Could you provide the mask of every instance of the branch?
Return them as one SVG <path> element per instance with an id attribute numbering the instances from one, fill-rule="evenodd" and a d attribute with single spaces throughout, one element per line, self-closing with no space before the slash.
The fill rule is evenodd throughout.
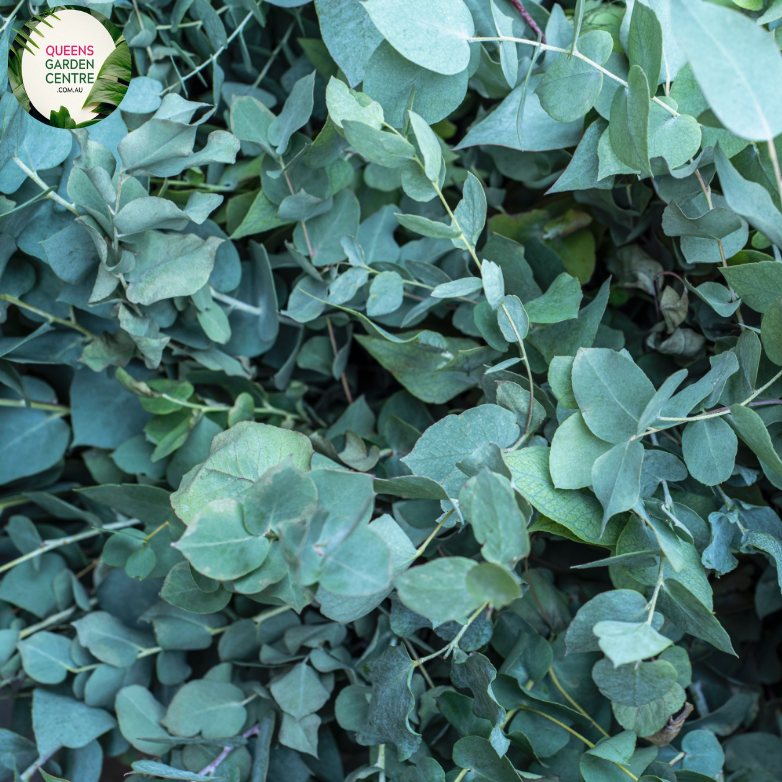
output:
<path id="1" fill-rule="evenodd" d="M 528 26 L 532 29 L 533 33 L 540 37 L 541 43 L 545 44 L 546 41 L 545 36 L 540 28 L 531 16 L 522 3 L 521 0 L 510 0 Z"/>

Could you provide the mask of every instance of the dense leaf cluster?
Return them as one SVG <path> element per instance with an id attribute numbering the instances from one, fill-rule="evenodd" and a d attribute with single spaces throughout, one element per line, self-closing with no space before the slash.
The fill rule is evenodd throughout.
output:
<path id="1" fill-rule="evenodd" d="M 538 778 L 567 782 L 767 782 L 782 778 L 780 615 L 782 608 L 782 124 L 781 0 L 580 0 L 558 4 L 516 0 L 136 0 L 89 6 L 120 23 L 137 73 L 117 111 L 90 128 L 48 127 L 31 119 L 9 89 L 0 101 L 0 513 L 0 681 L 7 727 L 0 730 L 0 780 L 113 778 L 301 782 L 505 782 Z M 0 60 L 26 20 L 21 5 L 5 10 Z"/>

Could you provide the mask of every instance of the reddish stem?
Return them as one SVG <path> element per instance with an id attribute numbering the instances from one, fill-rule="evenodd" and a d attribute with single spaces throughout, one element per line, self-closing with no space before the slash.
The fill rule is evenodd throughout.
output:
<path id="1" fill-rule="evenodd" d="M 214 773 L 219 766 L 232 751 L 236 747 L 232 746 L 230 747 L 224 747 L 220 754 L 209 764 L 198 773 L 201 775 L 210 775 Z M 256 724 L 256 725 L 243 734 L 243 738 L 249 738 L 259 733 L 260 728 L 260 724 Z"/>
<path id="2" fill-rule="evenodd" d="M 545 35 L 543 33 L 540 28 L 528 12 L 520 0 L 509 0 L 514 6 L 527 24 L 532 30 L 534 34 L 540 37 L 542 43 L 546 43 Z"/>

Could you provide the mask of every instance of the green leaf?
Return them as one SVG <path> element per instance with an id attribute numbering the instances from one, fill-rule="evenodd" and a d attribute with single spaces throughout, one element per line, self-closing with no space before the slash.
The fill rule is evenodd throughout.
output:
<path id="1" fill-rule="evenodd" d="M 188 562 L 184 561 L 175 565 L 169 572 L 164 582 L 160 595 L 164 601 L 190 612 L 198 614 L 209 614 L 220 610 L 227 605 L 231 598 L 231 593 L 219 586 L 217 590 L 208 593 L 203 591 L 196 585 Z"/>
<path id="2" fill-rule="evenodd" d="M 354 87 L 363 80 L 364 70 L 371 55 L 384 38 L 372 23 L 364 7 L 355 0 L 316 0 L 315 5 L 319 19 L 321 34 L 330 54 L 348 78 L 349 84 Z"/>
<path id="3" fill-rule="evenodd" d="M 403 343 L 396 343 L 383 339 L 357 335 L 356 340 L 409 391 L 415 396 L 423 401 L 436 404 L 445 402 L 477 383 L 474 379 L 462 371 L 452 371 L 445 368 L 454 354 L 461 346 L 474 347 L 474 343 L 467 340 L 454 339 L 447 341 L 438 335 L 435 343 L 423 340 L 420 335 L 412 341 Z"/>
<path id="4" fill-rule="evenodd" d="M 536 89 L 542 107 L 552 118 L 561 122 L 572 122 L 583 116 L 591 109 L 598 97 L 603 85 L 603 74 L 593 66 L 575 57 L 558 57 L 547 71 Z M 578 51 L 590 60 L 600 65 L 604 64 L 611 53 L 613 43 L 609 34 L 601 29 L 584 33 L 578 40 Z"/>
<path id="5" fill-rule="evenodd" d="M 473 248 L 485 225 L 487 210 L 487 204 L 485 192 L 480 182 L 473 174 L 469 173 L 464 184 L 462 198 L 454 211 L 455 222 L 454 227 L 459 224 L 465 240 Z M 453 239 L 454 246 L 460 247 L 464 245 L 462 240 Z"/>
<path id="6" fill-rule="evenodd" d="M 366 746 L 374 746 L 385 743 L 391 743 L 395 745 L 400 760 L 407 760 L 419 747 L 422 737 L 411 728 L 410 720 L 415 706 L 415 698 L 411 688 L 414 666 L 404 645 L 398 645 L 385 650 L 381 656 L 364 665 L 364 671 L 368 674 L 373 687 L 369 709 L 365 723 L 357 735 L 358 742 Z"/>
<path id="7" fill-rule="evenodd" d="M 640 496 L 640 479 L 644 453 L 644 448 L 640 440 L 618 444 L 597 458 L 592 466 L 592 483 L 594 491 L 604 509 L 602 524 L 604 529 L 610 517 L 618 513 L 629 510 L 635 505 Z"/>
<path id="8" fill-rule="evenodd" d="M 476 448 L 491 442 L 502 448 L 507 448 L 519 438 L 520 431 L 513 413 L 497 405 L 486 404 L 468 410 L 460 415 L 449 415 L 428 428 L 420 438 L 412 452 L 401 460 L 416 475 L 427 477 L 442 485 L 450 498 L 458 497 L 466 476 L 456 465 L 472 454 Z"/>
<path id="9" fill-rule="evenodd" d="M 70 640 L 65 637 L 46 631 L 35 634 L 27 640 L 19 642 L 18 647 L 25 673 L 34 680 L 46 684 L 58 684 L 64 681 L 70 670 L 76 667 L 71 658 L 70 649 Z"/>
<path id="10" fill-rule="evenodd" d="M 446 75 L 430 70 L 405 58 L 388 41 L 383 41 L 373 54 L 367 66 L 363 86 L 364 92 L 382 106 L 387 122 L 395 127 L 404 127 L 407 109 L 412 105 L 426 122 L 433 124 L 442 120 L 455 111 L 464 99 L 467 91 L 469 69 L 450 75 Z M 412 170 L 421 170 L 416 163 Z"/>
<path id="11" fill-rule="evenodd" d="M 269 539 L 249 533 L 245 527 L 243 506 L 233 499 L 215 499 L 203 507 L 191 518 L 185 534 L 174 544 L 198 572 L 217 580 L 229 580 L 238 578 L 258 568 L 262 563 L 269 549 Z"/>
<path id="12" fill-rule="evenodd" d="M 189 682 L 177 691 L 169 705 L 162 723 L 173 735 L 187 737 L 195 736 L 200 733 L 204 738 L 216 738 L 222 736 L 233 736 L 240 732 L 246 718 L 246 710 L 242 703 L 245 694 L 236 686 L 226 682 L 203 679 L 197 679 Z"/>
<path id="13" fill-rule="evenodd" d="M 269 468 L 261 476 L 248 490 L 244 497 L 244 526 L 253 535 L 263 535 L 272 530 L 276 531 L 280 522 L 307 518 L 314 512 L 317 502 L 317 491 L 311 479 L 294 466 L 292 457 Z"/>
<path id="14" fill-rule="evenodd" d="M 359 528 L 327 558 L 320 582 L 324 589 L 335 594 L 356 597 L 362 597 L 384 592 L 390 586 L 393 573 L 393 561 L 391 551 L 382 539 L 370 528 Z"/>
<path id="15" fill-rule="evenodd" d="M 459 740 L 454 746 L 453 753 L 453 761 L 461 768 L 470 769 L 482 778 L 488 779 L 494 782 L 515 782 L 519 777 L 508 757 L 500 757 L 492 746 L 490 742 L 478 736 L 469 736 Z"/>
<path id="16" fill-rule="evenodd" d="M 578 409 L 578 403 L 574 395 L 572 385 L 572 370 L 574 359 L 569 356 L 556 356 L 550 362 L 549 367 L 548 380 L 554 394 L 558 401 L 566 408 L 573 410 Z"/>
<path id="17" fill-rule="evenodd" d="M 673 200 L 668 205 L 663 214 L 663 228 L 667 236 L 693 236 L 705 239 L 721 239 L 738 230 L 741 226 L 741 221 L 735 213 L 728 209 L 718 207 L 710 210 L 697 218 L 691 218 L 684 214 L 680 206 Z"/>
<path id="18" fill-rule="evenodd" d="M 303 435 L 264 424 L 249 422 L 241 422 L 229 430 L 218 435 L 213 441 L 209 458 L 202 464 L 194 468 L 184 476 L 179 489 L 171 495 L 171 505 L 185 523 L 189 523 L 200 509 L 213 499 L 224 498 L 237 500 L 243 498 L 250 486 L 270 468 L 290 456 L 294 467 L 305 471 L 309 467 L 313 449 L 308 439 Z"/>
<path id="19" fill-rule="evenodd" d="M 651 174 L 649 162 L 649 144 L 648 140 L 650 111 L 649 90 L 649 83 L 643 69 L 638 65 L 632 65 L 628 75 L 628 87 L 617 89 L 611 107 L 611 119 L 609 127 L 610 140 L 613 151 L 618 159 L 633 170 L 645 174 Z"/>
<path id="20" fill-rule="evenodd" d="M 303 224 L 299 223 L 294 230 L 294 243 L 299 252 L 308 255 L 316 267 L 326 266 L 344 260 L 347 256 L 341 243 L 344 236 L 357 236 L 359 226 L 360 208 L 355 196 L 349 189 L 344 189 L 335 195 L 333 209 L 308 221 L 306 225 L 306 238 Z"/>
<path id="21" fill-rule="evenodd" d="M 518 53 L 516 43 L 511 41 L 502 41 L 499 46 L 500 50 L 500 61 L 503 73 L 508 84 L 511 89 L 515 88 L 518 77 Z M 490 0 L 491 12 L 498 37 L 504 37 L 509 38 L 513 37 L 513 19 L 501 11 L 493 0 Z"/>
<path id="22" fill-rule="evenodd" d="M 372 317 L 377 317 L 393 313 L 402 305 L 404 293 L 404 281 L 397 272 L 387 271 L 374 276 L 369 291 L 369 295 L 367 299 L 367 316 Z"/>
<path id="23" fill-rule="evenodd" d="M 775 364 L 779 366 L 782 365 L 782 298 L 778 299 L 768 308 L 763 316 L 761 326 L 761 338 L 766 356 Z"/>
<path id="24" fill-rule="evenodd" d="M 294 84 L 279 116 L 268 127 L 267 136 L 270 144 L 276 146 L 276 155 L 283 155 L 287 150 L 290 139 L 294 132 L 306 124 L 311 116 L 314 104 L 314 98 L 313 94 L 316 70 L 300 79 Z"/>
<path id="25" fill-rule="evenodd" d="M 755 182 L 745 179 L 736 169 L 720 148 L 715 150 L 715 162 L 726 201 L 733 211 L 743 216 L 754 227 L 761 231 L 775 243 L 782 243 L 782 215 L 777 208 L 767 190 Z"/>
<path id="26" fill-rule="evenodd" d="M 614 703 L 630 706 L 642 706 L 665 695 L 677 680 L 677 672 L 673 665 L 662 660 L 636 665 L 623 665 L 616 668 L 606 659 L 596 662 L 592 672 L 593 679 L 603 695 Z"/>
<path id="27" fill-rule="evenodd" d="M 407 0 L 366 0 L 363 5 L 375 26 L 389 43 L 407 59 L 432 71 L 446 75 L 458 73 L 466 69 L 470 58 L 470 47 L 467 39 L 474 34 L 474 24 L 470 12 L 461 0 L 433 0 L 422 7 Z"/>
<path id="28" fill-rule="evenodd" d="M 137 683 L 123 688 L 116 694 L 115 707 L 120 730 L 133 747 L 146 754 L 156 756 L 163 755 L 169 748 L 166 743 L 150 740 L 156 738 L 168 738 L 169 734 L 159 723 L 165 714 L 165 709 L 149 691 Z"/>
<path id="29" fill-rule="evenodd" d="M 115 720 L 108 712 L 101 709 L 88 707 L 84 703 L 42 688 L 36 688 L 33 692 L 32 719 L 39 753 L 48 754 L 55 751 L 61 746 L 73 748 L 84 747 L 98 737 L 118 726 Z"/>
<path id="30" fill-rule="evenodd" d="M 361 155 L 369 161 L 385 167 L 394 168 L 400 167 L 415 156 L 415 149 L 410 143 L 396 133 L 381 131 L 363 123 L 343 118 L 342 123 L 347 138 L 351 145 Z"/>
<path id="31" fill-rule="evenodd" d="M 611 443 L 622 443 L 637 434 L 639 422 L 646 406 L 652 399 L 655 393 L 654 387 L 640 368 L 627 356 L 604 348 L 580 349 L 573 364 L 572 377 L 573 391 L 587 426 L 599 438 Z"/>
<path id="32" fill-rule="evenodd" d="M 605 759 L 617 763 L 627 765 L 630 763 L 634 753 L 636 742 L 636 737 L 634 733 L 630 731 L 625 731 L 613 736 L 603 739 L 594 747 L 587 750 L 586 754 Z M 603 661 L 597 664 L 601 664 L 605 661 Z"/>
<path id="33" fill-rule="evenodd" d="M 489 563 L 483 563 L 472 569 L 467 576 L 467 587 L 471 595 L 482 603 L 487 603 L 492 607 L 498 609 L 509 605 L 522 594 L 519 586 L 505 569 L 497 565 Z"/>
<path id="34" fill-rule="evenodd" d="M 684 165 L 688 161 L 696 155 L 701 145 L 702 135 L 700 126 L 695 118 L 686 114 L 673 115 L 654 102 L 651 107 L 649 127 L 649 154 L 650 158 L 660 157 L 664 159 L 671 170 Z M 673 102 L 669 99 L 662 99 L 659 99 L 669 105 Z"/>
<path id="35" fill-rule="evenodd" d="M 610 659 L 615 667 L 639 661 L 659 654 L 673 642 L 659 633 L 647 622 L 637 623 L 612 620 L 600 620 L 593 626 L 592 630 L 597 637 L 600 648 Z"/>
<path id="36" fill-rule="evenodd" d="M 423 157 L 425 174 L 432 181 L 438 181 L 443 163 L 440 143 L 436 135 L 424 118 L 410 109 L 408 113 L 411 125 Z"/>
<path id="37" fill-rule="evenodd" d="M 685 585 L 674 579 L 666 578 L 660 593 L 659 606 L 664 615 L 682 629 L 710 643 L 720 650 L 729 654 L 735 654 L 728 635 L 714 615 Z"/>
<path id="38" fill-rule="evenodd" d="M 483 289 L 483 282 L 481 278 L 467 277 L 437 285 L 430 295 L 435 298 L 455 298 L 466 297 Z"/>
<path id="39" fill-rule="evenodd" d="M 192 782 L 202 782 L 209 779 L 224 779 L 227 777 L 207 777 L 191 772 L 173 767 L 159 762 L 147 760 L 141 760 L 132 762 L 133 771 L 137 773 L 144 773 L 156 777 L 171 779 L 189 780 Z"/>
<path id="40" fill-rule="evenodd" d="M 342 128 L 344 119 L 363 124 L 380 131 L 384 117 L 383 110 L 380 104 L 374 101 L 367 95 L 350 90 L 345 83 L 333 76 L 328 83 L 326 94 L 326 99 L 330 117 L 338 128 Z"/>
<path id="41" fill-rule="evenodd" d="M 117 667 L 128 667 L 134 662 L 141 650 L 152 645 L 152 637 L 144 633 L 127 628 L 113 615 L 104 611 L 94 611 L 73 623 L 77 631 L 79 642 L 99 660 Z"/>
<path id="42" fill-rule="evenodd" d="M 654 95 L 660 76 L 662 66 L 663 44 L 663 35 L 661 25 L 654 10 L 640 1 L 633 4 L 629 28 L 627 52 L 631 69 L 636 65 L 640 67 L 647 76 L 650 98 Z"/>
<path id="43" fill-rule="evenodd" d="M 543 295 L 526 303 L 525 308 L 530 321 L 534 323 L 555 323 L 575 318 L 577 317 L 582 297 L 580 282 L 574 277 L 566 273 L 562 273 L 557 276 Z"/>
<path id="44" fill-rule="evenodd" d="M 612 448 L 611 444 L 596 437 L 587 426 L 580 412 L 576 412 L 564 420 L 556 430 L 551 444 L 550 461 L 550 468 L 553 485 L 559 489 L 576 489 L 588 487 L 592 484 L 592 468 L 596 460 Z"/>
<path id="45" fill-rule="evenodd" d="M 529 552 L 529 540 L 526 527 L 527 523 L 518 505 L 515 493 L 508 478 L 484 468 L 465 485 L 460 494 L 460 505 L 470 520 L 473 533 L 482 546 L 482 555 L 486 560 L 511 570 L 519 560 L 527 556 Z"/>
<path id="46" fill-rule="evenodd" d="M 467 574 L 477 565 L 474 561 L 461 557 L 450 557 L 431 561 L 423 565 L 412 568 L 398 577 L 395 582 L 400 599 L 408 608 L 437 623 L 456 620 L 464 620 L 481 605 L 480 601 L 473 597 L 467 586 Z"/>
<path id="47" fill-rule="evenodd" d="M 761 463 L 778 475 L 782 477 L 782 461 L 776 451 L 770 437 L 768 430 L 760 416 L 751 408 L 739 404 L 735 404 L 731 407 L 730 416 L 739 436 L 752 450 L 759 457 Z"/>
<path id="48" fill-rule="evenodd" d="M 602 515 L 600 505 L 593 497 L 574 491 L 569 491 L 555 488 L 550 473 L 549 463 L 550 449 L 535 446 L 506 454 L 505 460 L 512 473 L 514 483 L 518 491 L 542 514 L 566 528 L 582 540 L 595 543 L 601 540 L 603 532 L 601 519 Z"/>
<path id="49" fill-rule="evenodd" d="M 782 295 L 782 266 L 773 261 L 761 261 L 761 262 L 725 268 L 720 270 L 730 286 L 734 290 L 741 300 L 754 310 L 763 313 Z"/>
<path id="50" fill-rule="evenodd" d="M 721 771 L 725 758 L 724 753 L 717 738 L 710 730 L 695 730 L 687 734 L 682 741 L 682 749 L 686 754 L 683 764 L 685 769 L 695 771 L 713 777 Z"/>
<path id="51" fill-rule="evenodd" d="M 519 298 L 513 295 L 506 295 L 497 309 L 497 320 L 503 336 L 509 342 L 518 344 L 526 337 L 529 331 L 529 318 Z"/>
<path id="52" fill-rule="evenodd" d="M 454 239 L 459 235 L 459 231 L 454 227 L 416 215 L 411 215 L 396 213 L 397 219 L 401 225 L 407 229 L 431 238 L 442 239 Z"/>
<path id="53" fill-rule="evenodd" d="M 613 186 L 613 179 L 609 177 L 603 179 L 599 179 L 599 168 L 598 145 L 608 126 L 607 122 L 602 119 L 596 119 L 586 130 L 568 166 L 556 182 L 546 193 L 551 194 L 570 190 L 609 189 Z"/>
<path id="54" fill-rule="evenodd" d="M 652 702 L 639 707 L 616 704 L 612 704 L 614 714 L 619 724 L 641 736 L 649 736 L 663 729 L 666 725 L 670 717 L 679 712 L 686 700 L 686 693 L 680 685 L 674 683 L 670 690 L 664 695 Z"/>
<path id="55" fill-rule="evenodd" d="M 298 720 L 319 710 L 328 701 L 329 693 L 323 686 L 317 673 L 307 663 L 300 663 L 270 685 L 271 692 L 278 705 L 288 714 Z"/>
<path id="56" fill-rule="evenodd" d="M 687 468 L 695 479 L 709 486 L 717 485 L 727 480 L 732 474 L 738 446 L 738 441 L 736 435 L 724 419 L 719 417 L 687 423 L 682 435 L 682 449 Z"/>
<path id="57" fill-rule="evenodd" d="M 773 138 L 782 131 L 782 103 L 775 86 L 782 77 L 782 64 L 779 60 L 777 45 L 767 31 L 742 14 L 730 9 L 697 0 L 671 0 L 671 17 L 677 41 L 686 54 L 698 84 L 711 108 L 725 127 L 739 137 L 757 141 Z M 737 43 L 729 51 L 722 51 L 719 43 L 728 37 Z"/>

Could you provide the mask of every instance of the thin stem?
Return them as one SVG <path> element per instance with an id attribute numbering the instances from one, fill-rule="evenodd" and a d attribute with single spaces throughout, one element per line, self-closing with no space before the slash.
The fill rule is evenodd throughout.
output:
<path id="1" fill-rule="evenodd" d="M 226 412 L 232 408 L 227 405 L 206 405 L 190 402 L 161 392 L 157 398 L 162 398 L 186 408 L 197 410 L 204 412 Z M 292 419 L 303 420 L 303 418 L 297 414 L 282 410 L 269 405 L 253 408 L 254 413 L 262 414 L 277 415 Z"/>
<path id="2" fill-rule="evenodd" d="M 713 206 L 710 187 L 705 182 L 698 168 L 696 168 L 695 173 L 707 202 L 708 209 L 711 210 Z M 728 266 L 723 244 L 721 238 L 717 242 L 721 259 L 721 263 L 724 268 Z M 741 330 L 745 329 L 744 321 L 739 306 L 736 311 L 736 314 Z M 738 297 L 732 287 L 728 286 L 732 302 L 738 301 Z"/>
<path id="3" fill-rule="evenodd" d="M 511 0 L 511 2 L 534 33 L 540 38 L 541 42 L 545 44 L 545 36 L 540 28 L 531 16 L 522 3 L 521 0 Z"/>
<path id="4" fill-rule="evenodd" d="M 13 20 L 17 11 L 19 10 L 26 0 L 21 0 L 6 18 L 3 24 L 0 28 L 0 33 L 4 32 L 9 23 Z"/>
<path id="5" fill-rule="evenodd" d="M 202 64 L 180 78 L 180 83 L 184 86 L 184 82 L 204 69 L 209 63 L 213 63 L 228 47 L 233 40 L 243 29 L 253 16 L 252 12 L 249 12 L 227 39 L 226 45 L 220 47 Z M 179 85 L 179 83 L 169 86 L 161 91 L 160 95 L 164 95 Z"/>
<path id="6" fill-rule="evenodd" d="M 454 780 L 454 782 L 462 782 L 462 781 L 467 774 L 472 770 L 470 769 L 463 769 L 459 774 Z"/>
<path id="7" fill-rule="evenodd" d="M 271 53 L 268 60 L 256 79 L 253 83 L 252 87 L 258 87 L 266 76 L 278 54 L 287 43 L 290 36 L 297 22 L 293 21 L 281 40 Z"/>
<path id="8" fill-rule="evenodd" d="M 753 401 L 766 390 L 782 377 L 782 369 L 765 384 L 755 391 L 746 399 L 738 405 L 752 407 L 780 404 L 782 404 L 782 399 L 761 400 L 757 402 Z M 711 411 L 694 416 L 682 417 L 669 417 L 659 416 L 658 420 L 682 423 L 707 419 L 724 416 L 730 412 L 731 407 L 723 407 Z M 650 431 L 640 435 L 636 435 L 633 439 L 644 436 L 652 432 Z"/>
<path id="9" fill-rule="evenodd" d="M 592 750 L 596 745 L 571 728 L 555 718 L 540 711 L 524 705 L 517 707 L 521 710 L 534 713 L 554 723 L 581 741 Z M 624 766 L 618 763 L 611 761 L 620 769 L 626 773 L 629 777 L 637 782 L 639 778 L 636 776 Z"/>
<path id="10" fill-rule="evenodd" d="M 386 760 L 385 753 L 385 744 L 379 744 L 378 747 L 378 755 L 376 764 L 380 770 L 378 776 L 378 782 L 386 782 L 385 764 Z"/>
<path id="11" fill-rule="evenodd" d="M 14 156 L 12 159 L 19 168 L 43 190 L 48 190 L 46 197 L 54 201 L 77 216 L 81 216 L 81 214 L 73 203 L 69 202 L 53 191 L 51 191 L 49 187 L 37 173 L 22 162 L 18 156 Z"/>
<path id="12" fill-rule="evenodd" d="M 58 413 L 62 415 L 69 415 L 71 411 L 69 407 L 53 404 L 31 401 L 29 403 L 25 400 L 0 399 L 0 407 L 12 407 L 36 409 L 44 410 Z"/>
<path id="13" fill-rule="evenodd" d="M 419 663 L 419 659 L 415 650 L 409 639 L 403 637 L 403 642 L 407 649 L 410 656 L 413 660 L 415 664 L 420 670 L 427 684 L 430 688 L 434 688 L 434 683 L 425 667 Z"/>
<path id="14" fill-rule="evenodd" d="M 264 621 L 291 609 L 287 606 L 283 606 L 260 614 L 251 620 L 260 626 Z M 147 648 L 139 647 L 139 651 L 136 660 L 138 660 L 158 653 L 164 651 L 163 647 L 159 646 Z M 217 628 L 206 627 L 207 631 L 213 636 L 220 635 L 228 629 L 230 625 Z M 74 671 L 77 673 L 95 669 L 102 663 L 95 663 L 95 664 L 84 666 Z"/>
<path id="15" fill-rule="evenodd" d="M 775 145 L 773 138 L 769 138 L 767 143 L 768 143 L 769 156 L 770 156 L 778 188 L 780 199 L 782 199 L 782 174 Z"/>
<path id="16" fill-rule="evenodd" d="M 170 526 L 169 522 L 167 521 L 163 523 L 151 533 L 145 537 L 145 542 L 149 542 L 152 538 L 162 530 Z"/>
<path id="17" fill-rule="evenodd" d="M 130 519 L 113 523 L 100 528 L 92 528 L 84 532 L 69 536 L 43 541 L 39 548 L 0 566 L 0 573 L 4 572 L 23 562 L 34 558 L 60 547 L 96 536 L 105 532 L 109 532 L 132 526 L 141 523 L 138 519 Z"/>
<path id="18" fill-rule="evenodd" d="M 576 731 L 555 718 L 540 711 L 524 705 L 520 705 L 517 709 L 524 711 L 534 713 L 547 719 L 562 728 L 581 741 L 591 749 L 597 746 Z"/>
<path id="19" fill-rule="evenodd" d="M 37 771 L 52 757 L 58 752 L 61 747 L 57 746 L 55 749 L 46 754 L 41 756 L 29 767 L 23 772 L 20 778 L 23 782 L 28 782 Z"/>
<path id="20" fill-rule="evenodd" d="M 481 269 L 481 263 L 475 251 L 474 247 L 469 241 L 463 231 L 454 213 L 447 202 L 437 182 L 430 180 L 440 200 L 447 212 L 453 223 L 455 228 L 459 231 L 459 237 L 474 260 L 479 270 Z M 418 161 L 422 168 L 424 164 Z"/>
<path id="21" fill-rule="evenodd" d="M 520 350 L 521 357 L 526 369 L 527 376 L 529 384 L 529 400 L 527 416 L 525 427 L 523 434 L 524 437 L 528 436 L 531 424 L 534 399 L 534 389 L 531 369 L 526 354 L 522 338 L 519 333 L 514 322 L 509 313 L 504 302 L 501 307 L 507 318 L 517 340 Z"/>
<path id="22" fill-rule="evenodd" d="M 580 713 L 591 721 L 593 726 L 606 737 L 609 738 L 610 734 L 608 733 L 568 694 L 556 677 L 553 666 L 549 669 L 548 673 L 555 686 L 566 700 Z"/>
<path id="23" fill-rule="evenodd" d="M 78 606 L 74 605 L 69 608 L 57 613 L 38 623 L 30 626 L 22 630 L 19 637 L 21 640 L 47 628 L 56 626 L 74 614 L 78 610 Z M 96 605 L 98 601 L 97 598 L 90 598 L 90 606 Z"/>
<path id="24" fill-rule="evenodd" d="M 782 370 L 770 380 L 760 388 L 753 393 L 748 399 L 741 403 L 741 405 L 746 405 L 748 404 L 772 385 L 782 376 Z M 772 400 L 776 403 L 780 403 L 780 400 Z"/>
<path id="25" fill-rule="evenodd" d="M 339 352 L 332 324 L 329 316 L 326 317 L 326 322 L 330 340 L 334 354 L 335 361 Z M 349 404 L 353 404 L 353 398 L 347 380 L 345 370 L 341 374 L 341 381 Z"/>
<path id="26" fill-rule="evenodd" d="M 721 485 L 718 484 L 714 487 L 720 495 L 727 509 L 730 510 L 733 508 L 733 502 L 731 498 L 727 496 L 727 495 L 722 488 Z"/>
<path id="27" fill-rule="evenodd" d="M 201 775 L 210 775 L 214 773 L 220 765 L 235 747 L 231 746 L 225 746 L 215 760 L 202 769 L 199 773 Z M 257 724 L 241 735 L 244 738 L 249 738 L 259 733 L 260 728 L 260 724 Z"/>
<path id="28" fill-rule="evenodd" d="M 7 301 L 22 309 L 32 312 L 45 319 L 50 323 L 56 323 L 77 331 L 90 339 L 95 339 L 95 335 L 87 329 L 75 322 L 70 321 L 57 317 L 34 306 L 21 301 L 17 298 L 8 294 L 0 294 L 0 300 Z"/>
<path id="29" fill-rule="evenodd" d="M 511 42 L 524 44 L 541 48 L 548 51 L 553 51 L 566 54 L 571 55 L 571 50 L 558 47 L 540 42 L 541 41 L 503 36 L 497 36 L 493 37 L 473 37 L 466 39 L 470 42 Z M 627 88 L 628 83 L 602 66 L 586 57 L 576 49 L 572 54 L 608 77 Z M 668 105 L 657 97 L 651 99 L 674 116 L 679 117 L 680 113 Z"/>
<path id="30" fill-rule="evenodd" d="M 686 752 L 680 752 L 675 756 L 667 763 L 672 767 L 686 757 Z"/>
<path id="31" fill-rule="evenodd" d="M 253 620 L 259 627 L 264 622 L 276 616 L 284 613 L 289 610 L 293 610 L 288 606 L 282 606 L 262 613 L 253 618 Z"/>
<path id="32" fill-rule="evenodd" d="M 452 509 L 446 513 L 426 540 L 419 547 L 416 551 L 416 558 L 420 557 L 445 523 L 456 510 Z"/>
<path id="33" fill-rule="evenodd" d="M 648 614 L 646 621 L 647 624 L 651 625 L 653 620 L 657 600 L 664 581 L 664 573 L 665 557 L 661 556 L 657 580 L 655 585 L 653 594 L 651 600 L 647 606 Z"/>
<path id="34" fill-rule="evenodd" d="M 306 243 L 308 252 L 310 258 L 313 259 L 315 254 L 306 225 L 306 220 L 301 220 L 300 222 Z M 291 195 L 296 195 L 295 190 L 287 170 L 283 163 L 282 157 L 279 161 L 284 172 L 285 179 L 289 187 Z"/>
<path id="35" fill-rule="evenodd" d="M 447 657 L 453 649 L 457 647 L 459 642 L 473 622 L 477 619 L 486 608 L 489 603 L 484 603 L 473 613 L 454 639 L 441 649 L 425 657 L 420 659 L 413 664 L 419 668 L 425 663 L 440 656 Z"/>

